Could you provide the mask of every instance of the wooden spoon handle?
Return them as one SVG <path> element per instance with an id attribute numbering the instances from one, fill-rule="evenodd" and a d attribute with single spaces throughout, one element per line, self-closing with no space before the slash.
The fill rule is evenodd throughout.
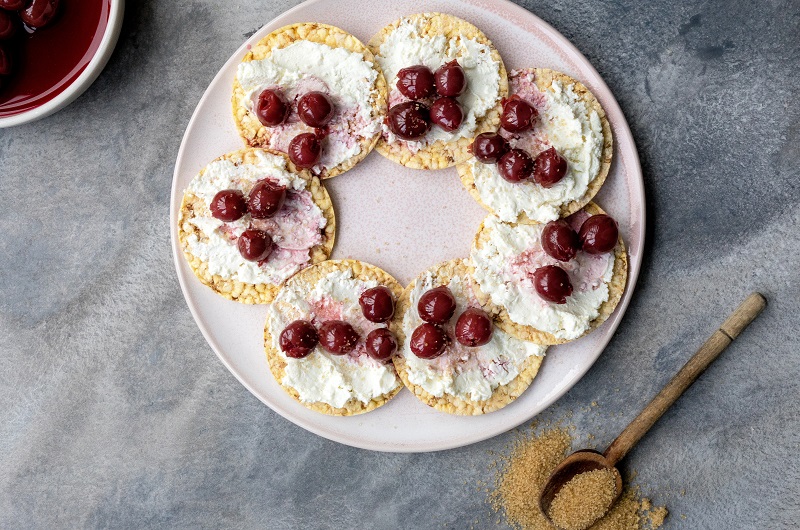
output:
<path id="1" fill-rule="evenodd" d="M 707 368 L 722 352 L 766 306 L 766 299 L 759 293 L 754 292 L 748 296 L 720 327 L 699 349 L 695 354 L 647 406 L 608 447 L 604 454 L 610 465 L 614 465 L 625 456 L 628 452 L 649 430 L 664 413 Z"/>

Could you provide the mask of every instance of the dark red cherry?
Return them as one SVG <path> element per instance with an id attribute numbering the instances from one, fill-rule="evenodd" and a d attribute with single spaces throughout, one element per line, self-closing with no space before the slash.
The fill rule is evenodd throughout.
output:
<path id="1" fill-rule="evenodd" d="M 8 40 L 14 37 L 18 31 L 18 23 L 15 16 L 0 10 L 0 40 Z"/>
<path id="2" fill-rule="evenodd" d="M 425 292 L 419 299 L 417 307 L 418 313 L 421 319 L 427 322 L 437 324 L 442 324 L 450 320 L 455 312 L 456 306 L 455 298 L 447 286 L 439 286 L 431 289 Z"/>
<path id="3" fill-rule="evenodd" d="M 307 356 L 314 348 L 318 343 L 318 335 L 316 330 L 311 322 L 303 320 L 296 320 L 286 326 L 280 335 L 279 340 L 281 349 L 287 357 L 296 358 L 302 358 Z"/>
<path id="4" fill-rule="evenodd" d="M 348 353 L 354 349 L 359 338 L 358 334 L 349 323 L 339 320 L 325 321 L 320 327 L 319 332 L 319 341 L 321 346 L 330 353 L 337 355 L 343 355 Z"/>
<path id="5" fill-rule="evenodd" d="M 526 102 L 513 96 L 504 103 L 501 118 L 501 126 L 506 130 L 513 133 L 520 132 L 530 129 L 539 112 Z"/>
<path id="6" fill-rule="evenodd" d="M 543 187 L 550 188 L 560 181 L 566 175 L 567 169 L 567 161 L 556 152 L 555 148 L 551 148 L 539 154 L 535 160 L 533 177 L 536 182 Z"/>
<path id="7" fill-rule="evenodd" d="M 395 135 L 404 140 L 417 140 L 426 134 L 430 128 L 430 116 L 429 109 L 424 105 L 415 101 L 410 101 L 393 106 L 389 111 L 388 116 L 388 124 L 390 129 Z"/>
<path id="8" fill-rule="evenodd" d="M 446 131 L 451 132 L 459 128 L 463 120 L 464 114 L 461 106 L 454 98 L 448 97 L 440 97 L 431 105 L 430 114 L 431 121 Z"/>
<path id="9" fill-rule="evenodd" d="M 267 180 L 261 180 L 251 189 L 248 200 L 248 209 L 252 217 L 256 219 L 264 219 L 272 217 L 281 209 L 286 197 L 286 187 L 277 185 Z"/>
<path id="10" fill-rule="evenodd" d="M 269 234 L 261 230 L 255 229 L 247 229 L 239 236 L 237 244 L 239 251 L 243 258 L 249 261 L 261 261 L 267 258 L 273 250 L 273 242 Z"/>
<path id="11" fill-rule="evenodd" d="M 520 182 L 529 178 L 533 171 L 533 161 L 527 153 L 519 149 L 511 149 L 500 158 L 498 162 L 498 171 L 503 178 L 508 181 L 514 183 Z"/>
<path id="12" fill-rule="evenodd" d="M 323 127 L 330 121 L 333 115 L 334 111 L 333 105 L 329 98 L 322 92 L 311 92 L 302 96 L 299 100 L 297 106 L 298 117 L 306 124 L 312 127 Z"/>
<path id="13" fill-rule="evenodd" d="M 397 350 L 398 346 L 396 339 L 392 333 L 386 328 L 379 328 L 372 331 L 367 335 L 366 342 L 366 349 L 369 356 L 377 360 L 385 362 L 389 360 Z"/>
<path id="14" fill-rule="evenodd" d="M 537 293 L 545 300 L 558 304 L 562 304 L 566 303 L 566 298 L 572 294 L 573 290 L 568 274 L 560 267 L 556 265 L 549 265 L 537 269 L 534 273 L 534 285 Z"/>
<path id="15" fill-rule="evenodd" d="M 580 228 L 579 233 L 582 249 L 588 253 L 593 254 L 599 254 L 612 251 L 617 244 L 619 235 L 617 222 L 609 216 L 604 214 L 601 214 L 592 216 L 585 221 Z"/>
<path id="16" fill-rule="evenodd" d="M 359 302 L 364 317 L 371 322 L 380 323 L 388 321 L 394 315 L 394 299 L 390 289 L 384 286 L 377 286 L 366 290 L 360 295 Z"/>
<path id="17" fill-rule="evenodd" d="M 247 213 L 247 205 L 242 192 L 238 190 L 229 189 L 218 192 L 213 198 L 210 205 L 210 209 L 213 217 L 226 222 L 236 221 Z"/>
<path id="18" fill-rule="evenodd" d="M 494 164 L 509 150 L 509 146 L 507 142 L 501 135 L 494 133 L 482 133 L 475 138 L 471 146 L 471 150 L 474 156 L 480 161 L 486 164 Z"/>
<path id="19" fill-rule="evenodd" d="M 289 144 L 288 155 L 290 159 L 297 167 L 304 168 L 310 168 L 316 165 L 319 161 L 321 157 L 321 144 L 319 138 L 313 133 L 303 133 L 294 137 Z"/>
<path id="20" fill-rule="evenodd" d="M 277 126 L 284 122 L 288 113 L 289 107 L 281 98 L 277 92 L 266 88 L 259 96 L 256 107 L 256 113 L 259 120 L 264 126 Z"/>
<path id="21" fill-rule="evenodd" d="M 11 55 L 8 51 L 4 46 L 0 45 L 0 75 L 10 75 L 13 69 L 13 65 Z"/>
<path id="22" fill-rule="evenodd" d="M 557 260 L 566 262 L 574 258 L 581 245 L 578 235 L 566 221 L 562 220 L 556 220 L 547 223 L 542 232 L 542 247 L 547 254 Z"/>
<path id="23" fill-rule="evenodd" d="M 11 11 L 17 11 L 21 9 L 25 6 L 26 0 L 0 0 L 0 9 Z"/>
<path id="24" fill-rule="evenodd" d="M 480 346 L 489 342 L 491 338 L 493 330 L 493 323 L 490 317 L 482 310 L 478 308 L 472 307 L 465 310 L 458 319 L 455 328 L 455 334 L 457 342 L 470 347 Z"/>
<path id="25" fill-rule="evenodd" d="M 60 0 L 28 0 L 24 8 L 19 13 L 20 18 L 28 27 L 36 29 L 42 28 L 51 23 L 58 13 Z"/>
<path id="26" fill-rule="evenodd" d="M 398 79 L 396 85 L 398 89 L 405 97 L 415 100 L 427 97 L 433 94 L 434 90 L 434 76 L 430 69 L 423 65 L 417 65 L 401 69 L 398 73 Z"/>
<path id="27" fill-rule="evenodd" d="M 411 337 L 409 345 L 411 350 L 417 357 L 425 359 L 432 359 L 441 355 L 444 351 L 449 341 L 446 332 L 440 327 L 430 323 L 423 323 L 414 330 Z"/>
<path id="28" fill-rule="evenodd" d="M 436 90 L 440 96 L 455 97 L 463 93 L 466 88 L 466 76 L 462 67 L 454 60 L 438 68 L 434 75 Z"/>

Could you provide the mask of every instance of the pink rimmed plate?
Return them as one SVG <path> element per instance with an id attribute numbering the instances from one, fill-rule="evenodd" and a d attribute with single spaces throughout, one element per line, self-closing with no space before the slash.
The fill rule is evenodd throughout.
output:
<path id="1" fill-rule="evenodd" d="M 564 394 L 586 373 L 607 345 L 628 305 L 641 264 L 645 229 L 645 211 L 643 181 L 638 156 L 629 128 L 616 100 L 591 64 L 569 41 L 535 15 L 505 0 L 486 1 L 472 0 L 399 0 L 366 4 L 359 0 L 310 0 L 280 15 L 255 33 L 223 66 L 202 97 L 185 132 L 175 166 L 170 209 L 173 257 L 183 293 L 199 328 L 222 362 L 248 390 L 283 417 L 320 436 L 353 446 L 380 451 L 417 452 L 441 450 L 467 445 L 495 436 L 529 420 Z M 582 81 L 593 92 L 606 111 L 614 135 L 615 149 L 611 172 L 596 201 L 618 220 L 630 257 L 628 287 L 615 313 L 597 330 L 578 341 L 549 349 L 543 366 L 529 389 L 515 402 L 499 411 L 479 417 L 450 416 L 425 406 L 405 390 L 386 405 L 368 414 L 345 418 L 322 415 L 303 407 L 282 390 L 270 373 L 262 344 L 266 307 L 241 305 L 221 298 L 197 280 L 186 263 L 177 239 L 176 224 L 183 190 L 200 169 L 219 155 L 243 147 L 230 112 L 231 89 L 236 69 L 248 46 L 279 27 L 296 22 L 321 22 L 341 27 L 366 42 L 383 26 L 402 16 L 425 11 L 445 12 L 466 19 L 484 31 L 498 48 L 508 70 L 535 66 L 560 70 Z M 356 258 L 384 268 L 404 284 L 434 263 L 468 255 L 471 241 L 486 212 L 463 189 L 454 168 L 434 172 L 405 169 L 374 152 L 353 170 L 325 182 L 333 199 L 337 218 L 337 239 L 332 258 Z"/>

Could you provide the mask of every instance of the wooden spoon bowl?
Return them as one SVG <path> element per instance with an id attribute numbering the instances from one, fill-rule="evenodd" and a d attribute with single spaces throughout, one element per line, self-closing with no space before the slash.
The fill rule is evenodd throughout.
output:
<path id="1" fill-rule="evenodd" d="M 567 482 L 577 475 L 585 472 L 603 469 L 612 470 L 615 476 L 616 486 L 615 497 L 609 508 L 617 501 L 622 493 L 622 479 L 615 466 L 683 393 L 738 336 L 744 329 L 766 307 L 766 299 L 759 293 L 751 293 L 687 362 L 675 376 L 610 445 L 603 454 L 590 450 L 582 450 L 572 454 L 559 464 L 551 475 L 540 494 L 539 505 L 544 515 L 550 522 L 549 510 L 556 495 Z"/>
<path id="2" fill-rule="evenodd" d="M 576 476 L 588 472 L 607 469 L 613 472 L 615 479 L 615 495 L 610 506 L 616 503 L 622 493 L 623 485 L 621 475 L 614 465 L 608 461 L 604 455 L 591 449 L 585 449 L 573 453 L 560 463 L 550 476 L 539 498 L 539 505 L 543 514 L 550 520 L 549 513 L 552 502 L 563 486 Z"/>

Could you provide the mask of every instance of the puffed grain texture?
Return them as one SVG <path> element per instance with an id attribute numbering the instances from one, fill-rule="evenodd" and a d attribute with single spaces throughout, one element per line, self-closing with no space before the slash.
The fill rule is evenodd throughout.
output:
<path id="1" fill-rule="evenodd" d="M 554 345 L 566 343 L 576 339 L 559 339 L 551 334 L 530 326 L 519 324 L 511 320 L 505 308 L 493 303 L 490 296 L 482 292 L 479 285 L 472 275 L 474 291 L 486 312 L 495 316 L 498 327 L 504 331 L 517 338 L 545 345 Z M 589 323 L 589 328 L 580 336 L 585 336 L 606 321 L 618 304 L 624 292 L 627 280 L 628 265 L 627 254 L 621 235 L 614 250 L 615 258 L 611 280 L 608 284 L 609 292 L 609 298 L 598 307 L 599 315 Z M 477 248 L 481 248 L 491 235 L 482 223 L 476 235 L 473 245 Z M 596 204 L 590 201 L 583 209 L 591 215 L 597 215 L 606 212 Z M 474 271 L 474 266 L 470 263 L 471 271 Z"/>
<path id="2" fill-rule="evenodd" d="M 401 347 L 393 360 L 398 373 L 406 387 L 422 402 L 442 412 L 459 415 L 481 415 L 501 409 L 514 401 L 528 388 L 538 372 L 544 356 L 531 356 L 526 359 L 517 376 L 507 384 L 499 386 L 493 390 L 492 396 L 485 400 L 479 401 L 467 400 L 445 393 L 439 398 L 409 380 L 408 367 L 401 353 L 405 350 Z M 410 307 L 410 295 L 417 281 L 421 281 L 427 272 L 431 272 L 437 285 L 447 285 L 453 277 L 459 276 L 467 279 L 469 284 L 471 275 L 467 259 L 457 259 L 444 262 L 422 273 L 406 287 L 398 301 L 392 328 L 400 343 L 404 344 L 407 339 L 403 331 L 403 319 L 406 312 L 415 308 Z"/>
<path id="3" fill-rule="evenodd" d="M 194 233 L 201 240 L 205 239 L 203 233 L 195 226 L 189 222 L 197 212 L 206 213 L 207 207 L 204 202 L 193 194 L 187 191 L 184 195 L 180 209 L 178 225 L 179 229 L 178 234 L 180 244 L 191 270 L 200 281 L 220 295 L 231 300 L 248 304 L 263 304 L 271 302 L 281 285 L 267 284 L 252 284 L 224 278 L 208 271 L 208 264 L 189 252 L 188 237 Z M 334 210 L 330 197 L 318 178 L 305 171 L 298 168 L 287 159 L 287 171 L 301 175 L 307 182 L 306 189 L 311 193 L 313 201 L 320 209 L 327 222 L 322 243 L 310 249 L 310 265 L 327 259 L 334 246 L 336 225 Z M 229 160 L 237 164 L 251 164 L 256 162 L 256 149 L 247 148 L 223 155 L 214 160 Z M 271 153 L 286 157 L 280 153 Z M 204 174 L 205 168 L 199 174 Z"/>
<path id="4" fill-rule="evenodd" d="M 267 321 L 264 328 L 264 346 L 269 366 L 275 379 L 287 393 L 304 406 L 319 413 L 335 416 L 349 416 L 369 412 L 385 404 L 402 389 L 403 385 L 366 403 L 354 398 L 350 399 L 343 407 L 337 408 L 323 402 L 304 402 L 300 400 L 299 393 L 294 388 L 283 383 L 285 373 L 286 361 L 283 355 L 275 348 L 273 340 L 269 330 L 269 322 Z M 389 288 L 392 292 L 396 300 L 402 294 L 402 286 L 389 274 L 380 268 L 361 261 L 345 259 L 347 260 L 328 260 L 303 270 L 288 280 L 286 285 L 300 285 L 310 292 L 319 281 L 332 272 L 349 270 L 353 270 L 353 277 L 364 281 L 373 280 Z"/>

